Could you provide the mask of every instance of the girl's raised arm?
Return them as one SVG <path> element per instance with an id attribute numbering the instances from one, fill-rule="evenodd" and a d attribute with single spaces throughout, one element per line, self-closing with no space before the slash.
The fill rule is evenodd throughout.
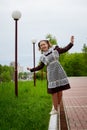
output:
<path id="1" fill-rule="evenodd" d="M 74 41 L 74 36 L 71 36 L 70 41 L 70 43 L 66 46 L 62 48 L 58 47 L 58 45 L 55 49 L 60 53 L 58 54 L 61 54 L 68 51 L 70 48 L 71 50 L 72 45 L 73 47 Z"/>

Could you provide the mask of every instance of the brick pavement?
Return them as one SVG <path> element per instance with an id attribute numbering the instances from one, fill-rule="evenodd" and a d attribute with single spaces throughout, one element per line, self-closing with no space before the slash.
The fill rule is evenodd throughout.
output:
<path id="1" fill-rule="evenodd" d="M 69 90 L 64 91 L 63 94 L 63 101 L 65 113 L 68 127 L 68 130 L 87 130 L 87 77 L 71 77 L 70 76 L 69 81 L 71 85 L 71 89 Z"/>

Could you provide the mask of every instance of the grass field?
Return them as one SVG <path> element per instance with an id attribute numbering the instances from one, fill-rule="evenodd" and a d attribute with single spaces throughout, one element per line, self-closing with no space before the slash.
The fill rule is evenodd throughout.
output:
<path id="1" fill-rule="evenodd" d="M 33 81 L 22 81 L 18 83 L 18 97 L 15 96 L 14 88 L 14 84 L 13 82 L 7 83 L 1 83 L 0 86 L 0 130 L 48 130 L 49 119 L 50 117 L 49 113 L 51 109 L 52 104 L 51 101 L 51 95 L 47 94 L 47 88 L 46 81 L 36 81 L 36 87 L 33 86 Z"/>

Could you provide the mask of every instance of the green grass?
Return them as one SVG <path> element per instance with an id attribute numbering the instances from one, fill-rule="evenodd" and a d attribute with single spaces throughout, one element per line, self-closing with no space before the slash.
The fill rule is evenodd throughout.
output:
<path id="1" fill-rule="evenodd" d="M 0 84 L 0 130 L 48 130 L 49 119 L 50 117 L 49 112 L 51 108 L 52 104 L 51 101 L 51 97 L 48 93 L 47 95 L 47 88 L 46 81 L 36 81 L 36 87 L 34 87 L 33 82 L 34 81 L 25 81 L 23 82 L 19 82 L 18 85 L 18 97 L 15 96 L 14 87 L 14 83 L 12 82 L 8 83 L 4 83 Z"/>

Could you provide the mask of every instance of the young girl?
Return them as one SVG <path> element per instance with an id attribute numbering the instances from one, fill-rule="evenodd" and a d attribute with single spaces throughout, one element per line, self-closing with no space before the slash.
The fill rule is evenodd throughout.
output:
<path id="1" fill-rule="evenodd" d="M 73 45 L 74 41 L 74 36 L 71 36 L 70 42 L 66 47 L 62 48 L 61 48 L 58 46 L 52 46 L 48 40 L 41 40 L 38 44 L 39 49 L 41 52 L 42 53 L 40 59 L 40 65 L 38 65 L 38 66 L 34 68 L 28 68 L 30 67 L 26 68 L 32 72 L 37 71 L 43 68 L 45 64 L 47 67 L 47 75 L 48 89 L 48 91 L 47 89 L 48 93 L 52 95 L 52 100 L 54 108 L 50 113 L 51 114 L 57 114 L 58 112 L 58 104 L 59 106 L 62 98 L 62 90 L 65 90 L 70 88 L 69 82 L 68 81 L 67 76 L 58 59 L 59 59 L 59 55 L 63 53 L 68 51 Z"/>

